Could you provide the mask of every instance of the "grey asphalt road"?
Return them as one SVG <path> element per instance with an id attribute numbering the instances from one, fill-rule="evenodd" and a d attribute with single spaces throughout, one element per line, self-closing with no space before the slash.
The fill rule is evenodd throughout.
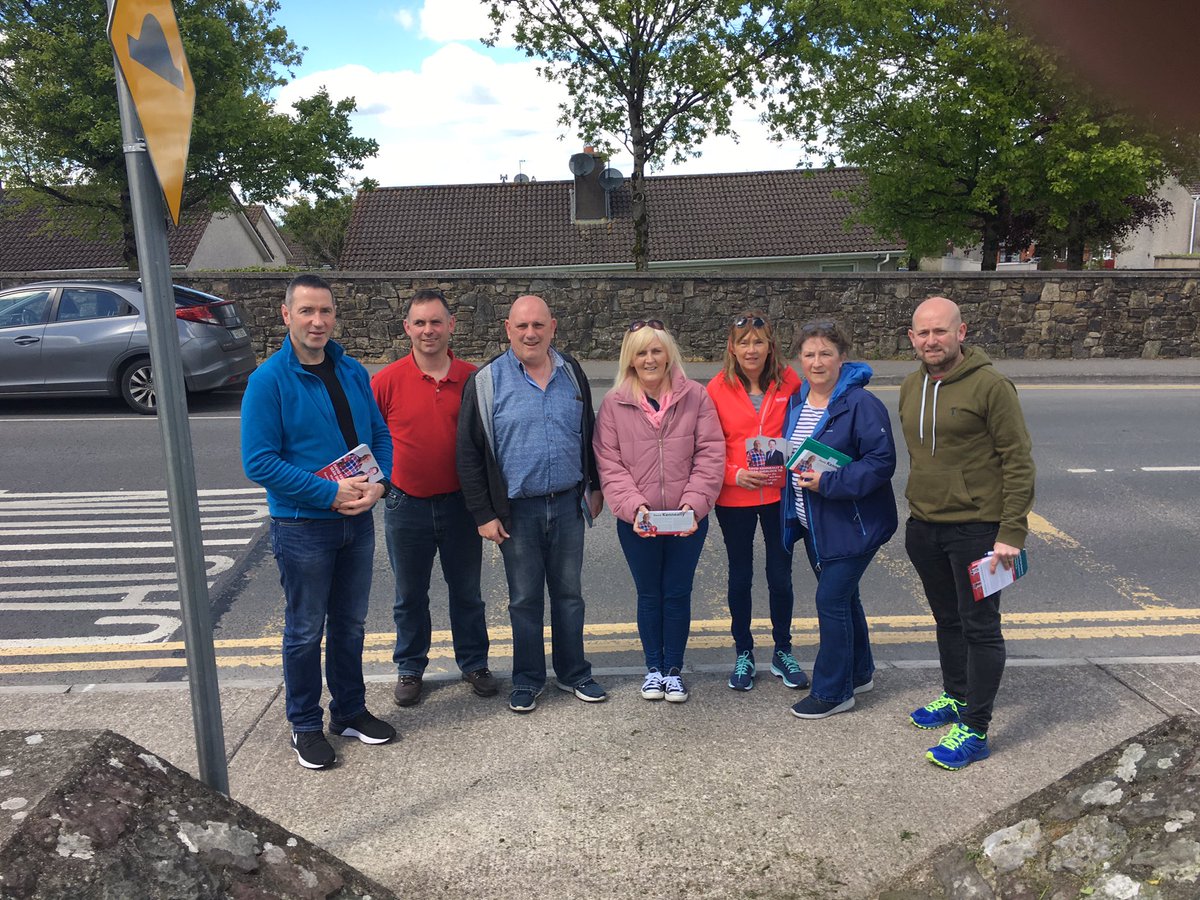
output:
<path id="1" fill-rule="evenodd" d="M 1005 594 L 1010 655 L 1030 658 L 1195 654 L 1199 646 L 1200 610 L 1192 562 L 1200 537 L 1199 384 L 1076 384 L 1058 382 L 1021 386 L 1039 470 L 1030 576 Z M 0 452 L 0 684 L 175 679 L 184 674 L 177 632 L 167 632 L 176 613 L 162 563 L 129 563 L 130 584 L 160 587 L 144 601 L 161 604 L 155 608 L 109 609 L 128 598 L 93 593 L 116 561 L 161 559 L 166 549 L 129 546 L 168 539 L 159 533 L 123 533 L 122 525 L 98 526 L 67 539 L 27 533 L 55 495 L 91 492 L 95 497 L 79 501 L 95 523 L 95 504 L 115 504 L 107 522 L 162 521 L 166 506 L 116 509 L 128 492 L 163 489 L 163 467 L 155 420 L 126 414 L 107 401 L 0 402 L 0 419 L 6 438 Z M 282 619 L 277 576 L 261 531 L 262 502 L 240 471 L 236 393 L 193 399 L 191 407 L 198 482 L 214 524 L 213 572 L 218 648 L 223 678 L 275 676 Z M 616 541 L 613 519 L 606 514 L 588 536 L 585 566 L 590 656 L 602 668 L 640 666 L 632 584 Z M 929 616 L 898 536 L 883 549 L 862 584 L 878 657 L 883 660 L 928 659 L 936 655 Z M 725 553 L 715 521 L 697 573 L 688 661 L 695 666 L 721 667 L 731 661 L 724 599 Z M 391 579 L 380 533 L 368 630 L 367 669 L 381 677 L 390 673 Z M 507 669 L 505 587 L 499 552 L 486 548 L 484 584 L 494 642 L 493 667 Z M 815 651 L 811 572 L 796 560 L 797 657 L 811 661 Z M 433 672 L 453 673 L 443 590 L 435 576 Z M 883 377 L 876 390 L 895 416 L 896 379 Z M 87 550 L 40 549 L 55 541 L 89 543 Z M 168 637 L 167 645 L 137 643 L 158 627 Z M 757 584 L 755 612 L 765 617 L 765 590 Z M 900 499 L 907 469 L 903 453 L 896 481 Z M 757 629 L 760 647 L 769 641 L 765 627 Z M 99 653 L 93 642 L 101 638 L 110 642 Z"/>

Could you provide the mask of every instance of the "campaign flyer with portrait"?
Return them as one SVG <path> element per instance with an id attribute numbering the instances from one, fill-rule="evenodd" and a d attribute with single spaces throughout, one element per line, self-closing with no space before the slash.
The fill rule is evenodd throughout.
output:
<path id="1" fill-rule="evenodd" d="M 746 440 L 746 468 L 754 472 L 767 476 L 763 486 L 776 487 L 783 485 L 786 472 L 786 461 L 790 453 L 790 442 L 783 438 L 760 435 Z"/>

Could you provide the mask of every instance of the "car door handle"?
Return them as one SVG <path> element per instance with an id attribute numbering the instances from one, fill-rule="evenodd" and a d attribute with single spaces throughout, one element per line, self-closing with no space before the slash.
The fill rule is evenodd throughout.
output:
<path id="1" fill-rule="evenodd" d="M 24 346 L 36 343 L 40 341 L 40 338 L 32 336 L 22 336 L 15 339 L 14 343 L 18 345 Z"/>

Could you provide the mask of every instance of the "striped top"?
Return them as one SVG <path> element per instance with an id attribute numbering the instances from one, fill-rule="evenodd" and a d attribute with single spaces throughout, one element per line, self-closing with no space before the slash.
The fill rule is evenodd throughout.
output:
<path id="1" fill-rule="evenodd" d="M 796 425 L 789 439 L 793 453 L 806 439 L 812 436 L 813 432 L 824 416 L 826 412 L 825 408 L 813 408 L 806 401 L 802 406 Z M 798 472 L 793 472 L 789 475 L 793 480 L 796 510 L 802 527 L 807 528 L 808 524 L 805 505 L 803 497 L 804 491 L 800 486 Z"/>

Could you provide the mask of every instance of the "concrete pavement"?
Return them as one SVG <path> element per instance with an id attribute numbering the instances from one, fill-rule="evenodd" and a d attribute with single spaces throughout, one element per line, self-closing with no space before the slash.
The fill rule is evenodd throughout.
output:
<path id="1" fill-rule="evenodd" d="M 942 772 L 922 758 L 939 733 L 918 731 L 907 722 L 907 712 L 935 696 L 939 686 L 935 662 L 880 666 L 874 692 L 860 696 L 856 710 L 821 721 L 798 721 L 788 710 L 799 695 L 765 674 L 747 695 L 727 690 L 724 670 L 693 672 L 688 679 L 693 698 L 680 706 L 640 699 L 640 672 L 597 670 L 611 694 L 606 704 L 585 704 L 550 686 L 530 716 L 509 712 L 505 697 L 477 698 L 459 681 L 435 680 L 419 707 L 399 710 L 390 700 L 391 677 L 368 684 L 368 704 L 400 729 L 400 741 L 380 748 L 332 737 L 340 759 L 333 771 L 302 770 L 288 746 L 281 685 L 278 681 L 228 682 L 221 687 L 232 796 L 405 896 L 502 898 L 865 897 L 945 842 L 1170 714 L 1200 711 L 1200 657 L 1145 660 L 1011 661 L 991 732 L 993 756 L 958 773 Z M 196 772 L 189 697 L 182 685 L 117 685 L 100 688 L 0 689 L 0 729 L 112 728 L 183 768 Z"/>

